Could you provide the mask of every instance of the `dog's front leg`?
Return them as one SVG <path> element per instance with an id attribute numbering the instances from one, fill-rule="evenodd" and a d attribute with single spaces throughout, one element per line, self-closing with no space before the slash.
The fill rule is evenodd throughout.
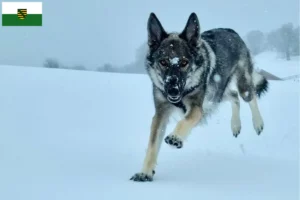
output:
<path id="1" fill-rule="evenodd" d="M 202 112 L 200 106 L 194 105 L 195 106 L 191 106 L 191 108 L 187 114 L 184 119 L 180 120 L 177 124 L 175 130 L 169 135 L 165 138 L 165 142 L 170 145 L 177 148 L 182 148 L 183 144 L 183 142 L 188 136 L 190 132 L 197 124 L 201 119 L 202 115 Z"/>
<path id="2" fill-rule="evenodd" d="M 142 182 L 148 181 L 152 181 L 153 180 L 153 176 L 155 172 L 155 167 L 162 140 L 164 136 L 166 127 L 167 119 L 167 112 L 163 113 L 160 111 L 156 111 L 156 113 L 154 116 L 152 120 L 150 138 L 149 136 L 148 147 L 147 152 L 144 160 L 143 167 L 140 173 L 137 173 L 133 176 L 132 176 L 130 180 Z"/>

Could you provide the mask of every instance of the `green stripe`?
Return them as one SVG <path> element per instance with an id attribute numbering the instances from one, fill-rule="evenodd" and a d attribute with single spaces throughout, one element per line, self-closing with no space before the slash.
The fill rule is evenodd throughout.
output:
<path id="1" fill-rule="evenodd" d="M 22 20 L 18 18 L 17 14 L 3 14 L 2 17 L 2 26 L 42 26 L 42 14 L 27 14 L 27 16 Z"/>

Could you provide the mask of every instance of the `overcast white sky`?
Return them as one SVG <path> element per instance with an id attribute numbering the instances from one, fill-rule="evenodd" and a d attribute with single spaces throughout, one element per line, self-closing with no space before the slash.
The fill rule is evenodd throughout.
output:
<path id="1" fill-rule="evenodd" d="M 234 0 L 157 0 L 43 0 L 43 27 L 0 27 L 0 64 L 40 66 L 46 57 L 54 57 L 66 64 L 82 64 L 88 67 L 97 67 L 107 62 L 120 66 L 130 63 L 135 59 L 135 51 L 147 38 L 146 25 L 150 12 L 155 12 L 167 31 L 182 31 L 190 12 L 196 12 L 200 20 L 202 31 L 217 27 L 228 27 L 234 29 L 243 36 L 250 30 L 256 29 L 267 31 L 277 28 L 282 24 L 288 22 L 299 24 L 299 0 L 251 0 L 246 1 Z"/>

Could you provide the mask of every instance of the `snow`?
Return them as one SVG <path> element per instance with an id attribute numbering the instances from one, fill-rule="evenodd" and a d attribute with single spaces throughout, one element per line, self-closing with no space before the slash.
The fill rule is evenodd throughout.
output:
<path id="1" fill-rule="evenodd" d="M 280 78 L 284 78 L 289 76 L 298 75 L 300 74 L 299 57 L 292 57 L 290 61 L 285 61 L 287 60 L 283 59 L 276 55 L 276 53 L 272 52 L 263 52 L 254 58 L 254 62 L 255 68 L 259 69 L 263 69 L 271 73 Z M 270 62 L 271 59 L 274 62 Z"/>
<path id="2" fill-rule="evenodd" d="M 220 82 L 221 80 L 221 76 L 219 74 L 215 74 L 213 77 L 215 82 Z"/>
<path id="3" fill-rule="evenodd" d="M 231 113 L 230 103 L 223 104 L 215 115 L 202 127 L 195 128 L 182 149 L 173 149 L 163 143 L 158 159 L 158 164 L 153 182 L 141 183 L 129 181 L 130 177 L 141 169 L 148 141 L 151 119 L 154 113 L 150 78 L 145 75 L 137 75 L 90 72 L 10 66 L 0 66 L 0 123 L 0 199 L 15 200 L 33 200 L 132 199 L 159 200 L 168 199 L 172 194 L 172 199 L 249 200 L 297 200 L 299 193 L 299 83 L 292 81 L 270 81 L 270 91 L 258 101 L 265 127 L 261 135 L 257 136 L 253 128 L 249 105 L 241 101 L 241 114 L 242 130 L 237 139 L 232 136 L 230 125 Z M 282 76 L 293 75 L 297 65 L 282 60 L 280 66 L 272 58 L 266 57 L 257 63 L 262 68 L 272 66 L 274 71 L 280 71 L 279 67 L 289 68 L 290 74 L 286 72 Z M 170 133 L 179 119 L 173 117 L 165 135 Z"/>
<path id="4" fill-rule="evenodd" d="M 167 76 L 165 80 L 165 83 L 169 83 L 171 81 L 172 77 L 173 76 Z"/>
<path id="5" fill-rule="evenodd" d="M 179 58 L 177 57 L 173 57 L 175 58 L 170 59 L 170 63 L 173 64 L 171 65 L 178 64 L 179 60 Z"/>

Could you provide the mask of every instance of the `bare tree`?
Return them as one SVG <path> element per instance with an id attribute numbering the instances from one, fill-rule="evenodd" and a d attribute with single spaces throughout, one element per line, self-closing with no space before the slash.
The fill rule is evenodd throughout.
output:
<path id="1" fill-rule="evenodd" d="M 49 68 L 59 68 L 59 64 L 57 60 L 50 58 L 48 58 L 44 63 L 44 67 Z"/>
<path id="2" fill-rule="evenodd" d="M 292 43 L 291 41 L 292 48 L 291 50 L 293 55 L 295 56 L 300 54 L 299 46 L 300 44 L 300 34 L 299 29 L 300 27 L 299 26 L 297 27 L 293 30 L 293 34 Z"/>
<path id="3" fill-rule="evenodd" d="M 265 39 L 264 37 L 264 33 L 258 30 L 256 30 L 249 32 L 246 36 L 246 38 L 247 44 L 249 48 L 253 55 L 256 55 L 260 53 L 265 49 L 263 49 L 264 45 L 264 41 Z"/>
<path id="4" fill-rule="evenodd" d="M 133 73 L 144 74 L 146 73 L 145 60 L 147 52 L 147 49 L 148 47 L 146 42 L 145 41 L 142 45 L 137 48 L 136 52 L 135 61 L 129 64 L 128 64 L 123 68 L 125 73 Z"/>
<path id="5" fill-rule="evenodd" d="M 105 63 L 103 67 L 104 71 L 109 72 L 114 72 L 115 71 L 112 66 L 111 64 L 106 63 L 106 65 Z"/>
<path id="6" fill-rule="evenodd" d="M 82 65 L 75 65 L 77 66 L 73 67 L 73 69 L 78 70 L 86 70 L 86 68 Z"/>
<path id="7" fill-rule="evenodd" d="M 274 48 L 280 53 L 284 54 L 285 59 L 290 61 L 291 53 L 296 52 L 297 52 L 297 48 L 299 48 L 299 30 L 293 28 L 293 24 L 291 23 L 286 23 L 288 24 L 283 24 L 280 28 L 269 33 L 267 37 L 269 47 Z"/>
<path id="8" fill-rule="evenodd" d="M 285 52 L 286 58 L 288 60 L 290 60 L 291 50 L 292 46 L 293 30 L 293 24 L 291 23 L 287 23 L 289 24 L 285 24 L 279 29 L 281 37 L 281 43 L 282 41 L 281 47 L 283 52 Z"/>

